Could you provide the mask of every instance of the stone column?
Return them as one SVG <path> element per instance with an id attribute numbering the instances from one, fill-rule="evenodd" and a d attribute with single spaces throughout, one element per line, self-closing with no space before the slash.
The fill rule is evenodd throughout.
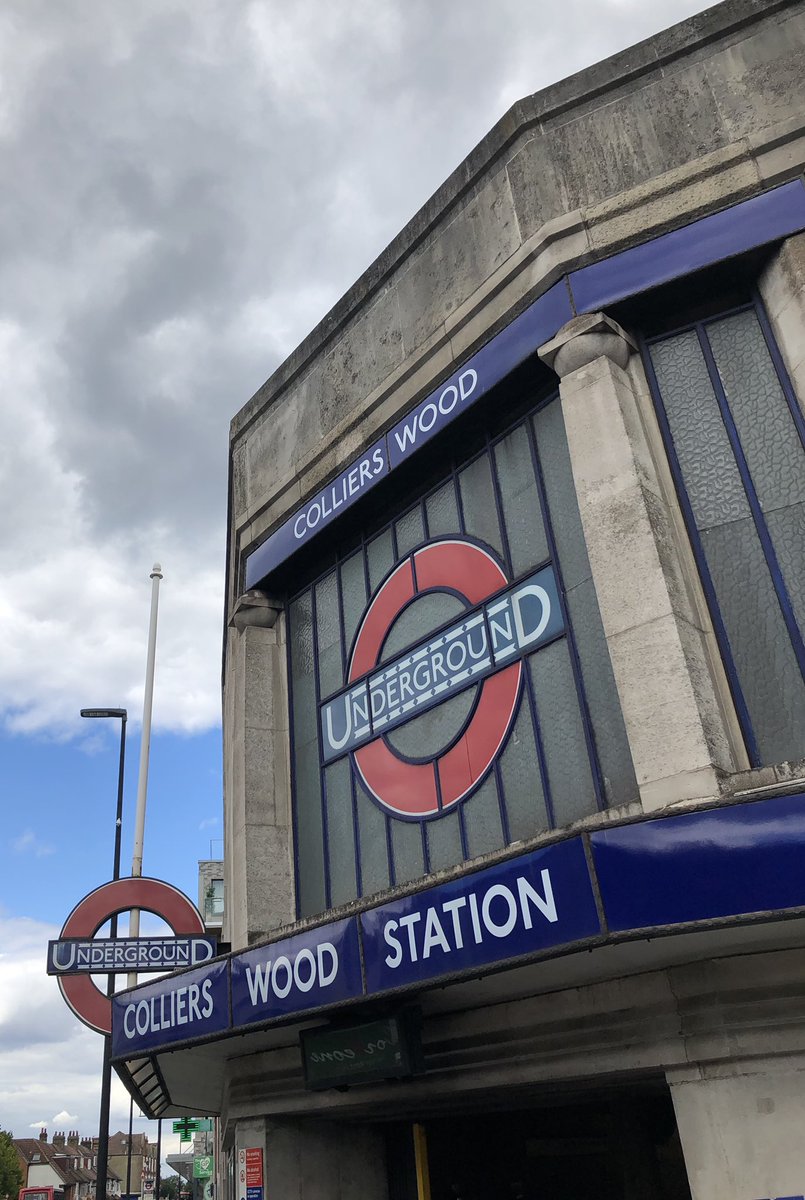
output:
<path id="1" fill-rule="evenodd" d="M 574 318 L 538 354 L 559 375 L 561 401 L 579 509 L 598 600 L 644 810 L 651 811 L 675 801 L 718 796 L 721 775 L 747 767 L 746 757 L 700 585 L 670 477 L 645 377 L 632 341 L 616 322 L 600 313 Z"/>
<path id="2" fill-rule="evenodd" d="M 267 1200 L 367 1200 L 388 1200 L 388 1189 L 383 1128 L 376 1125 L 357 1125 L 345 1122 L 337 1123 L 307 1118 L 239 1123 L 236 1141 L 238 1146 L 264 1146 L 264 1194 Z M 258 1130 L 258 1125 L 264 1125 L 264 1131 Z"/>
<path id="3" fill-rule="evenodd" d="M 805 410 L 805 234 L 801 233 L 786 240 L 760 275 L 759 288 L 775 336 L 801 407 Z"/>
<path id="4" fill-rule="evenodd" d="M 224 775 L 226 827 L 225 842 L 227 892 L 224 934 L 235 948 L 245 946 L 294 918 L 290 809 L 289 724 L 284 616 L 279 606 L 255 590 L 238 599 L 227 633 L 227 674 L 224 693 L 225 756 Z"/>
<path id="5" fill-rule="evenodd" d="M 708 1067 L 696 1065 L 667 1073 L 670 1086 L 693 1200 L 794 1200 L 805 1195 L 805 1138 L 803 1134 L 803 1113 L 805 1109 L 805 1056 L 795 1059 L 746 1061 Z"/>

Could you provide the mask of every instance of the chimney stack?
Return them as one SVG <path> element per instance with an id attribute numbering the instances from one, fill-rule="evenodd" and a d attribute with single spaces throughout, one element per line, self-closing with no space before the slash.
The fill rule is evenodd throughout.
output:
<path id="1" fill-rule="evenodd" d="M 47 1128 L 43 1126 L 40 1130 L 39 1139 L 41 1141 L 47 1142 Z"/>

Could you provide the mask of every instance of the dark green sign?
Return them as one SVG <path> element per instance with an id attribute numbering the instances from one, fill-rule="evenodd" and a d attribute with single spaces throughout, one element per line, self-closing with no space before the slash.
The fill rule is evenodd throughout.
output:
<path id="1" fill-rule="evenodd" d="M 396 1016 L 350 1026 L 329 1026 L 299 1032 L 306 1087 L 310 1089 L 324 1089 L 384 1079 L 410 1076 L 420 1069 L 419 1013 L 415 1010 L 408 1010 Z"/>

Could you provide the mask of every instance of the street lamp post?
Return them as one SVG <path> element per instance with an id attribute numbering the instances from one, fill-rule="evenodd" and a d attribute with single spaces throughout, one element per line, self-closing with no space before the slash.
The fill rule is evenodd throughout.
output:
<path id="1" fill-rule="evenodd" d="M 107 1185 L 111 1076 L 111 1037 L 107 1034 L 104 1039 L 97 1167 L 96 1174 L 96 1200 L 106 1200 Z M 113 881 L 120 879 L 120 865 L 127 710 L 118 708 L 88 708 L 79 710 L 82 718 L 110 718 L 121 719 L 121 728 L 113 868 Z M 115 940 L 117 934 L 117 914 L 110 917 L 110 937 Z M 109 974 L 107 982 L 107 995 L 111 998 L 114 993 L 114 976 Z"/>

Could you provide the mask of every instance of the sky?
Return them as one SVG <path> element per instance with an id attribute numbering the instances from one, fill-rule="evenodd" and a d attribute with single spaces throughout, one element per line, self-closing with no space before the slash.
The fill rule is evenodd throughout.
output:
<path id="1" fill-rule="evenodd" d="M 130 872 L 152 564 L 163 564 L 143 872 L 169 880 L 196 899 L 198 859 L 222 856 L 220 678 L 228 425 L 233 416 L 514 102 L 708 6 L 686 0 L 294 0 L 3 0 L 0 12 L 0 726 L 0 1125 L 20 1137 L 60 1128 L 96 1133 L 102 1039 L 78 1023 L 45 973 L 46 946 L 82 896 L 111 877 L 120 722 L 81 720 L 80 707 L 123 706 L 129 711 L 122 873 Z M 126 1128 L 129 1098 L 115 1079 L 111 1128 Z M 155 1125 L 136 1114 L 134 1127 L 155 1136 Z"/>

